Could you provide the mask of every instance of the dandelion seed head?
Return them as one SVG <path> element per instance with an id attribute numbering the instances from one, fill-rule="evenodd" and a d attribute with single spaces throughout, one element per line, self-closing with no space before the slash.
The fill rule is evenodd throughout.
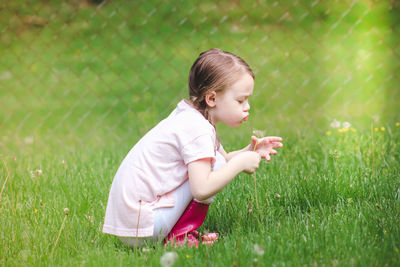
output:
<path id="1" fill-rule="evenodd" d="M 261 246 L 257 244 L 254 244 L 254 248 L 253 246 L 254 251 L 257 255 L 261 255 L 260 256 L 264 254 L 264 248 Z"/>
<path id="2" fill-rule="evenodd" d="M 150 248 L 144 247 L 142 248 L 142 252 L 146 253 L 150 252 Z"/>
<path id="3" fill-rule="evenodd" d="M 35 170 L 34 174 L 35 172 L 35 175 L 39 176 L 43 174 L 43 171 L 40 169 L 36 169 L 38 170 Z"/>
<path id="4" fill-rule="evenodd" d="M 69 214 L 69 208 L 64 208 L 64 212 L 67 217 Z"/>
<path id="5" fill-rule="evenodd" d="M 167 252 L 160 258 L 160 262 L 161 266 L 165 267 L 169 267 L 173 265 L 177 259 L 178 258 L 178 254 L 175 252 Z"/>
<path id="6" fill-rule="evenodd" d="M 343 123 L 342 127 L 346 129 L 351 127 L 351 123 L 349 122 L 343 122 Z"/>
<path id="7" fill-rule="evenodd" d="M 255 130 L 257 129 L 253 130 L 253 133 L 255 136 L 260 138 L 265 136 L 265 131 L 259 130 Z"/>
<path id="8" fill-rule="evenodd" d="M 24 143 L 27 144 L 31 144 L 35 141 L 34 140 L 33 136 L 28 136 L 24 138 Z"/>
<path id="9" fill-rule="evenodd" d="M 335 128 L 340 128 L 340 124 L 341 124 L 339 120 L 338 122 L 335 118 L 330 124 L 330 127 Z"/>

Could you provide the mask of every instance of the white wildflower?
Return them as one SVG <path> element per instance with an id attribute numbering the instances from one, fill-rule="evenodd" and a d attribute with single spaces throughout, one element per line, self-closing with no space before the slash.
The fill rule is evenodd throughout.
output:
<path id="1" fill-rule="evenodd" d="M 351 123 L 347 122 L 343 122 L 342 126 L 343 126 L 344 129 L 347 129 L 351 127 Z"/>
<path id="2" fill-rule="evenodd" d="M 142 252 L 147 253 L 149 253 L 151 251 L 150 248 L 144 247 L 142 248 Z"/>
<path id="3" fill-rule="evenodd" d="M 340 128 L 340 121 L 338 121 L 335 119 L 330 123 L 330 127 L 335 128 Z"/>
<path id="4" fill-rule="evenodd" d="M 34 137 L 32 136 L 28 136 L 24 138 L 25 145 L 26 144 L 32 144 L 34 141 Z"/>
<path id="5" fill-rule="evenodd" d="M 261 246 L 257 244 L 255 244 L 254 247 L 254 251 L 257 255 L 261 255 L 260 256 L 264 254 L 264 248 Z"/>
<path id="6" fill-rule="evenodd" d="M 174 264 L 178 257 L 178 254 L 175 252 L 167 252 L 160 258 L 160 262 L 161 266 L 166 267 L 172 266 Z"/>
<path id="7" fill-rule="evenodd" d="M 375 123 L 379 122 L 380 118 L 380 116 L 376 114 L 377 115 L 373 115 L 372 118 Z"/>

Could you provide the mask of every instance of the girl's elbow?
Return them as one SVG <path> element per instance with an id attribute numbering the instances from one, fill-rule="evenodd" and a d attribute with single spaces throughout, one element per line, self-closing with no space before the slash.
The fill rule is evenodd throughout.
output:
<path id="1" fill-rule="evenodd" d="M 207 193 L 201 190 L 192 190 L 192 193 L 193 197 L 200 201 L 201 201 L 205 200 L 209 198 L 208 194 L 205 194 Z"/>

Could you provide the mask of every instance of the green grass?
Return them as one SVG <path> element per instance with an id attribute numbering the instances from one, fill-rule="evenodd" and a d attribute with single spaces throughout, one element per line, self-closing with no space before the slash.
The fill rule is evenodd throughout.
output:
<path id="1" fill-rule="evenodd" d="M 399 4 L 394 1 L 232 1 L 203 1 L 194 3 L 186 1 L 109 1 L 102 6 L 87 5 L 85 1 L 18 1 L 0 1 L 0 260 L 1 266 L 77 266 L 113 266 L 118 265 L 157 266 L 164 252 L 174 250 L 179 254 L 177 266 L 314 266 L 400 266 L 400 229 L 398 225 L 400 210 L 400 128 L 395 123 L 400 121 L 398 105 L 400 101 L 399 86 L 400 49 Z M 256 207 L 253 175 L 240 175 L 217 197 L 201 230 L 219 232 L 221 237 L 214 247 L 172 249 L 157 245 L 149 251 L 134 251 L 122 246 L 116 238 L 101 233 L 106 203 L 113 176 L 125 155 L 143 134 L 172 111 L 179 100 L 187 96 L 187 76 L 191 65 L 199 53 L 214 46 L 239 54 L 257 72 L 250 119 L 245 125 L 235 130 L 219 125 L 217 130 L 226 150 L 238 149 L 248 144 L 253 129 L 267 130 L 267 134 L 284 136 L 285 146 L 270 163 L 263 163 L 257 173 L 257 197 L 260 207 Z M 341 132 L 327 127 L 334 118 L 352 123 L 355 131 Z M 256 243 L 264 249 L 264 255 L 257 255 L 253 248 Z M 69 208 L 69 215 L 65 217 L 64 208 Z M 37 169 L 44 173 L 35 175 Z"/>
<path id="2" fill-rule="evenodd" d="M 253 176 L 243 174 L 238 176 L 226 189 L 219 193 L 201 230 L 220 232 L 221 239 L 212 247 L 202 246 L 198 249 L 181 248 L 175 249 L 158 244 L 148 252 L 131 250 L 122 246 L 116 238 L 101 233 L 106 202 L 112 178 L 120 162 L 127 152 L 127 148 L 115 148 L 91 151 L 39 153 L 35 156 L 23 153 L 15 158 L 10 155 L 1 155 L 1 177 L 8 177 L 2 193 L 0 213 L 0 265 L 56 265 L 66 266 L 87 265 L 92 266 L 107 265 L 157 266 L 160 258 L 166 251 L 176 251 L 179 256 L 176 266 L 243 266 L 247 264 L 266 266 L 332 265 L 347 266 L 397 266 L 400 262 L 400 228 L 397 223 L 400 210 L 400 164 L 400 128 L 389 124 L 384 131 L 339 133 L 335 131 L 329 136 L 323 131 L 301 138 L 294 136 L 286 138 L 285 147 L 270 163 L 262 163 L 257 173 L 257 194 L 260 208 L 256 208 Z M 55 243 L 64 218 L 64 208 L 70 209 L 57 244 Z M 264 255 L 259 256 L 252 250 L 255 243 L 264 249 Z M 37 169 L 44 171 L 41 175 L 30 175 Z M 244 144 L 247 140 L 239 140 Z"/>

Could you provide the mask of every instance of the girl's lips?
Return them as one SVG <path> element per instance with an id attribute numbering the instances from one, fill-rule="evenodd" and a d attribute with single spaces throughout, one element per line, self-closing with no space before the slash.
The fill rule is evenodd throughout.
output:
<path id="1" fill-rule="evenodd" d="M 243 118 L 243 121 L 247 121 L 249 116 L 247 116 Z"/>

